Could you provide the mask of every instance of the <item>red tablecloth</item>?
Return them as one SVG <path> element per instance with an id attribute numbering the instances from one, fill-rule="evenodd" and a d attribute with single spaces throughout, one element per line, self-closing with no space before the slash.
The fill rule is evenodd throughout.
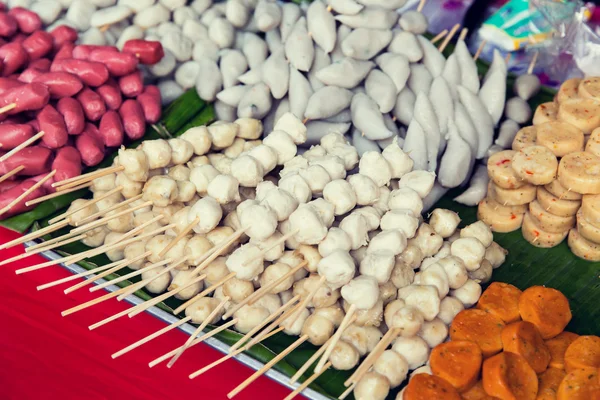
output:
<path id="1" fill-rule="evenodd" d="M 69 272 L 58 265 L 16 276 L 16 269 L 43 262 L 44 258 L 34 256 L 0 267 L 0 399 L 89 399 L 185 399 L 192 395 L 194 399 L 226 399 L 226 394 L 251 374 L 252 370 L 233 360 L 222 364 L 194 380 L 187 379 L 190 373 L 221 357 L 221 353 L 205 345 L 198 345 L 188 350 L 170 370 L 164 363 L 151 369 L 147 365 L 149 361 L 183 344 L 188 336 L 176 329 L 115 360 L 111 359 L 111 354 L 165 326 L 163 322 L 147 314 L 141 314 L 130 320 L 127 316 L 92 331 L 88 331 L 88 326 L 126 308 L 129 304 L 112 299 L 66 317 L 61 317 L 60 312 L 106 293 L 102 291 L 91 293 L 85 288 L 64 296 L 65 284 L 38 292 L 35 286 L 68 276 Z M 234 399 L 282 399 L 290 392 L 264 375 Z M 20 246 L 0 252 L 1 260 L 23 252 L 23 247 Z M 0 228 L 0 243 L 17 238 L 16 233 Z"/>

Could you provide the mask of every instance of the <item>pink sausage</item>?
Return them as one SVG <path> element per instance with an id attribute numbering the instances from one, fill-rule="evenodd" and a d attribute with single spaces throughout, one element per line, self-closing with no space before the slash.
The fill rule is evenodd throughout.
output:
<path id="1" fill-rule="evenodd" d="M 10 42 L 17 43 L 21 43 L 29 36 L 23 33 L 18 33 L 10 39 Z"/>
<path id="2" fill-rule="evenodd" d="M 35 133 L 36 132 L 40 132 L 40 127 L 39 123 L 37 119 L 35 119 L 28 121 L 27 124 L 33 127 Z M 40 142 L 40 146 L 44 146 L 47 147 L 43 142 Z"/>
<path id="3" fill-rule="evenodd" d="M 39 58 L 41 59 L 34 60 L 29 63 L 28 68 L 35 68 L 39 70 L 45 72 L 49 72 L 52 61 L 50 59 L 46 58 Z"/>
<path id="4" fill-rule="evenodd" d="M 57 104 L 57 110 L 62 115 L 65 122 L 66 128 L 69 135 L 79 135 L 85 129 L 85 115 L 80 102 L 73 98 L 69 97 L 66 97 L 59 100 Z"/>
<path id="5" fill-rule="evenodd" d="M 51 105 L 46 105 L 38 114 L 37 118 L 40 128 L 40 130 L 46 132 L 42 138 L 42 142 L 49 148 L 59 148 L 65 145 L 68 139 L 68 134 L 63 116 Z"/>
<path id="6" fill-rule="evenodd" d="M 135 97 L 142 93 L 144 89 L 143 80 L 141 71 L 137 71 L 125 76 L 124 76 L 119 79 L 119 85 L 120 89 L 124 96 L 129 97 Z"/>
<path id="7" fill-rule="evenodd" d="M 33 80 L 39 76 L 44 74 L 44 71 L 42 71 L 36 68 L 35 68 L 30 67 L 26 69 L 19 75 L 18 80 L 21 82 L 27 83 L 31 83 Z"/>
<path id="8" fill-rule="evenodd" d="M 100 63 L 74 59 L 62 59 L 53 61 L 50 71 L 54 72 L 68 72 L 78 76 L 82 80 L 84 84 L 94 87 L 100 86 L 108 80 L 109 74 L 106 66 Z"/>
<path id="9" fill-rule="evenodd" d="M 16 147 L 25 141 L 29 139 L 34 136 L 34 131 L 33 127 L 27 124 L 0 124 L 0 142 L 3 150 L 10 150 Z"/>
<path id="10" fill-rule="evenodd" d="M 122 103 L 122 96 L 118 84 L 114 80 L 110 79 L 104 84 L 95 90 L 101 96 L 109 110 L 118 110 Z"/>
<path id="11" fill-rule="evenodd" d="M 33 176 L 49 172 L 52 161 L 53 151 L 47 148 L 39 146 L 30 146 L 23 149 L 4 161 L 0 163 L 0 173 L 5 174 L 22 165 L 26 167 L 18 173 L 18 175 L 29 176 Z"/>
<path id="12" fill-rule="evenodd" d="M 14 41 L 3 45 L 0 49 L 0 59 L 3 63 L 3 67 L 2 76 L 8 76 L 14 73 L 22 67 L 28 62 L 28 55 L 26 51 L 20 43 Z"/>
<path id="13" fill-rule="evenodd" d="M 137 97 L 137 100 L 140 104 L 142 108 L 146 122 L 153 124 L 159 121 L 162 113 L 161 97 L 159 89 L 155 86 L 151 85 L 147 86 L 143 93 Z"/>
<path id="14" fill-rule="evenodd" d="M 42 22 L 40 18 L 37 14 L 22 7 L 16 7 L 9 10 L 9 15 L 12 15 L 16 20 L 19 30 L 25 33 L 30 34 L 42 28 Z"/>
<path id="15" fill-rule="evenodd" d="M 84 88 L 76 97 L 81 104 L 87 119 L 93 121 L 99 120 L 106 111 L 106 107 L 104 102 L 100 96 L 95 92 L 88 88 Z"/>
<path id="16" fill-rule="evenodd" d="M 120 77 L 131 73 L 135 71 L 138 64 L 138 60 L 134 55 L 127 53 L 123 53 L 117 52 L 112 49 L 96 49 L 91 52 L 88 59 L 90 61 L 100 62 L 105 64 L 112 76 Z"/>
<path id="17" fill-rule="evenodd" d="M 0 15 L 0 36 L 5 37 L 11 37 L 17 32 L 18 26 L 17 20 L 12 16 L 8 14 L 2 12 Z"/>
<path id="18" fill-rule="evenodd" d="M 135 100 L 128 99 L 124 102 L 119 111 L 124 127 L 125 132 L 130 139 L 135 140 L 144 136 L 145 130 L 145 122 L 143 110 L 139 103 Z"/>
<path id="19" fill-rule="evenodd" d="M 80 153 L 76 148 L 69 146 L 65 146 L 56 151 L 54 162 L 52 163 L 51 170 L 55 170 L 57 171 L 53 178 L 55 183 L 56 182 L 72 178 L 81 175 L 82 166 Z"/>
<path id="20" fill-rule="evenodd" d="M 7 190 L 0 194 L 0 208 L 4 208 L 37 183 L 34 179 L 27 179 L 21 183 Z M 25 206 L 26 202 L 46 195 L 46 190 L 42 187 L 38 187 L 19 202 L 10 208 L 10 210 L 0 216 L 0 219 L 5 219 L 11 216 L 25 212 L 37 207 L 37 205 Z"/>
<path id="21" fill-rule="evenodd" d="M 53 37 L 48 33 L 44 31 L 39 30 L 32 34 L 21 43 L 23 47 L 29 56 L 29 60 L 35 60 L 41 58 L 45 56 L 51 52 L 53 48 Z"/>
<path id="22" fill-rule="evenodd" d="M 74 43 L 78 38 L 78 32 L 70 26 L 65 25 L 61 25 L 54 29 L 50 33 L 54 39 L 54 48 L 61 48 L 65 43 L 69 42 Z"/>
<path id="23" fill-rule="evenodd" d="M 72 59 L 73 57 L 73 50 L 75 46 L 72 42 L 65 42 L 59 49 L 56 53 L 54 57 L 54 61 L 58 60 L 67 59 Z"/>
<path id="24" fill-rule="evenodd" d="M 36 77 L 33 81 L 45 84 L 49 88 L 52 98 L 59 98 L 75 96 L 84 86 L 80 79 L 75 75 L 65 72 L 48 72 Z"/>
<path id="25" fill-rule="evenodd" d="M 88 125 L 82 134 L 77 136 L 75 141 L 76 147 L 80 154 L 83 163 L 87 166 L 95 166 L 103 160 L 104 156 L 104 146 L 100 138 L 95 135 L 95 133 L 91 133 L 88 128 L 90 124 L 86 124 Z"/>
<path id="26" fill-rule="evenodd" d="M 91 53 L 96 50 L 102 50 L 107 51 L 118 52 L 117 48 L 113 46 L 88 45 L 87 45 L 76 45 L 73 51 L 73 58 L 92 61 L 90 58 Z M 104 61 L 99 61 L 102 62 Z"/>
<path id="27" fill-rule="evenodd" d="M 142 64 L 151 65 L 158 63 L 164 57 L 164 51 L 160 42 L 156 41 L 148 41 L 139 39 L 126 41 L 122 51 L 126 53 L 130 53 L 136 56 Z"/>
<path id="28" fill-rule="evenodd" d="M 48 104 L 50 95 L 48 87 L 39 83 L 30 83 L 4 91 L 0 97 L 0 107 L 15 103 L 17 106 L 5 114 L 12 115 L 25 111 L 39 110 Z"/>
<path id="29" fill-rule="evenodd" d="M 23 83 L 15 79 L 9 78 L 0 78 L 0 94 L 4 93 L 6 90 L 15 88 L 21 86 L 23 86 Z"/>
<path id="30" fill-rule="evenodd" d="M 112 110 L 105 113 L 100 122 L 99 129 L 100 136 L 103 138 L 104 144 L 107 147 L 116 147 L 120 146 L 123 142 L 124 136 L 124 130 L 121 118 L 117 112 Z"/>
<path id="31" fill-rule="evenodd" d="M 0 194 L 3 193 L 16 186 L 19 185 L 20 182 L 13 180 L 9 180 L 15 177 L 12 177 L 7 180 L 3 182 L 0 183 Z"/>

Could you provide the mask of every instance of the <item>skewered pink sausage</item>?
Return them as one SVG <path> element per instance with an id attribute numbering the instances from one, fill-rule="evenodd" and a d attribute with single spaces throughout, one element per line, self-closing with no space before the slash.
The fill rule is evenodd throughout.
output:
<path id="1" fill-rule="evenodd" d="M 85 115 L 80 102 L 70 97 L 66 97 L 59 100 L 57 104 L 57 110 L 63 117 L 69 135 L 78 135 L 83 132 L 85 125 Z"/>

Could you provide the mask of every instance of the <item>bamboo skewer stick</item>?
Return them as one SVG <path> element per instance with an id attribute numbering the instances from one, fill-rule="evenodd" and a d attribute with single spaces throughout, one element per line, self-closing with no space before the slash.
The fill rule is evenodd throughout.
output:
<path id="1" fill-rule="evenodd" d="M 226 282 L 232 279 L 236 274 L 235 272 L 231 272 L 200 293 L 188 300 L 183 304 L 173 311 L 173 314 L 176 315 L 178 314 L 193 303 L 200 299 L 204 297 L 221 286 Z"/>
<path id="2" fill-rule="evenodd" d="M 441 52 L 445 51 L 444 50 L 452 39 L 460 27 L 460 24 L 455 24 L 451 29 L 449 33 L 445 38 L 444 40 L 438 49 Z"/>
<path id="3" fill-rule="evenodd" d="M 420 0 L 419 4 L 417 8 L 418 13 L 419 12 L 423 12 L 422 11 L 424 7 L 426 2 L 426 0 Z"/>
<path id="4" fill-rule="evenodd" d="M 43 178 L 28 189 L 2 209 L 0 209 L 0 215 L 4 214 L 12 208 L 45 183 L 50 179 L 56 174 L 56 170 L 53 170 Z"/>
<path id="5" fill-rule="evenodd" d="M 135 287 L 131 287 L 130 290 L 124 293 L 117 298 L 118 301 L 121 301 L 129 295 L 132 294 L 139 289 L 149 284 L 161 276 L 171 271 L 189 260 L 185 258 L 175 263 L 170 265 L 158 274 L 149 278 L 143 280 L 137 283 Z M 170 263 L 174 260 L 168 259 Z"/>
<path id="6" fill-rule="evenodd" d="M 431 43 L 434 44 L 438 42 L 438 41 L 442 39 L 447 35 L 449 31 L 446 29 L 445 29 L 442 31 L 433 38 L 431 39 Z"/>
<path id="7" fill-rule="evenodd" d="M 536 64 L 539 56 L 539 52 L 536 51 L 534 55 L 533 56 L 528 68 L 527 73 L 531 75 L 532 74 Z"/>
<path id="8" fill-rule="evenodd" d="M 78 186 L 62 191 L 49 194 L 26 202 L 25 205 L 28 206 L 34 205 L 53 198 L 61 196 L 65 194 L 71 193 L 85 188 L 89 187 L 93 184 L 91 183 L 88 183 Z"/>
<path id="9" fill-rule="evenodd" d="M 468 33 L 468 27 L 467 29 L 466 27 L 462 29 L 458 40 L 462 40 L 463 41 L 465 40 Z"/>
<path id="10" fill-rule="evenodd" d="M 224 241 L 223 243 L 213 247 L 196 260 L 195 259 L 194 264 L 198 264 L 196 268 L 193 271 L 194 274 L 198 273 L 201 271 L 213 261 L 228 247 L 243 235 L 248 228 L 244 228 L 232 234 L 230 238 Z"/>
<path id="11" fill-rule="evenodd" d="M 268 247 L 262 250 L 259 254 L 252 258 L 251 258 L 245 262 L 245 266 L 246 265 L 258 259 L 263 258 L 270 251 L 286 241 L 299 232 L 300 231 L 296 230 L 292 232 L 288 232 L 288 233 L 277 240 Z"/>
<path id="12" fill-rule="evenodd" d="M 328 369 L 332 366 L 331 362 L 327 362 L 323 368 L 319 373 L 315 373 L 304 382 L 284 399 L 285 400 L 290 400 L 294 398 L 299 394 L 317 379 Z"/>
<path id="13" fill-rule="evenodd" d="M 12 110 L 12 109 L 16 108 L 17 104 L 16 103 L 12 103 L 0 108 L 0 115 Z"/>
<path id="14" fill-rule="evenodd" d="M 34 240 L 49 233 L 53 232 L 62 228 L 68 225 L 68 221 L 65 220 L 54 225 L 49 226 L 30 233 L 21 237 L 0 245 L 0 250 L 12 247 L 26 242 L 32 240 Z"/>
<path id="15" fill-rule="evenodd" d="M 84 218 L 77 222 L 75 226 L 79 226 L 86 223 L 86 222 L 94 220 L 99 217 L 109 212 L 116 210 L 125 206 L 142 198 L 143 194 L 140 194 L 124 201 L 113 205 L 103 210 L 97 212 Z M 86 204 L 86 206 L 88 205 L 90 204 Z"/>
<path id="16" fill-rule="evenodd" d="M 477 61 L 481 54 L 484 48 L 488 41 L 484 40 L 480 43 L 480 45 L 477 50 L 473 58 L 475 62 L 476 61 Z"/>
<path id="17" fill-rule="evenodd" d="M 69 185 L 74 183 L 74 186 L 77 186 L 84 182 L 93 180 L 97 178 L 101 177 L 117 172 L 124 170 L 124 166 L 114 166 L 91 172 L 82 175 L 57 182 L 52 184 L 53 187 L 60 187 Z M 56 190 L 62 190 L 61 188 Z"/>
<path id="18" fill-rule="evenodd" d="M 53 224 L 74 214 L 80 211 L 89 206 L 105 199 L 123 190 L 123 186 L 118 186 L 113 189 L 94 199 L 92 199 L 84 205 L 77 208 L 73 210 L 60 215 L 50 220 L 49 219 L 49 224 Z"/>
<path id="19" fill-rule="evenodd" d="M 188 316 L 153 333 L 124 348 L 112 354 L 110 358 L 115 359 L 156 338 L 190 321 L 192 316 Z"/>
<path id="20" fill-rule="evenodd" d="M 347 386 L 351 383 L 357 383 L 361 379 L 363 375 L 367 373 L 369 369 L 379 357 L 387 348 L 390 344 L 400 333 L 400 329 L 394 328 L 388 331 L 376 346 L 371 353 L 367 356 L 363 362 L 348 379 L 343 383 Z"/>
<path id="21" fill-rule="evenodd" d="M 340 339 L 343 332 L 343 328 L 342 330 L 341 327 L 345 326 L 347 322 L 351 319 L 353 315 L 356 310 L 356 305 L 352 304 L 348 310 L 340 326 L 331 339 L 332 339 L 331 343 L 325 351 L 323 355 L 320 359 L 315 368 L 315 372 L 320 372 L 325 364 L 328 360 L 335 346 Z"/>
<path id="22" fill-rule="evenodd" d="M 184 344 L 172 358 L 167 365 L 168 368 L 171 368 L 174 364 L 181 356 L 187 348 L 189 348 L 191 344 L 200 333 L 204 330 L 211 320 L 213 320 L 230 299 L 231 297 L 225 296 L 218 305 L 197 328 Z"/>
<path id="23" fill-rule="evenodd" d="M 114 267 L 123 262 L 122 261 L 117 261 L 103 266 L 99 266 L 95 268 L 73 275 L 57 280 L 41 285 L 37 286 L 38 291 L 46 289 L 78 278 L 83 277 L 107 270 Z"/>
<path id="24" fill-rule="evenodd" d="M 253 346 L 259 342 L 256 342 L 248 345 L 241 349 L 239 349 L 234 352 L 228 354 L 208 365 L 200 369 L 189 375 L 189 379 L 193 379 L 213 368 L 234 357 L 248 350 Z M 260 340 L 265 340 L 269 338 L 282 331 L 284 329 L 281 327 L 265 336 Z"/>
<path id="25" fill-rule="evenodd" d="M 103 283 L 92 287 L 88 291 L 92 292 L 102 289 L 113 284 L 115 284 L 128 279 L 135 276 L 140 275 L 147 271 L 159 266 L 162 266 L 169 263 L 173 261 L 172 259 L 167 259 L 147 266 L 138 270 L 136 270 L 128 274 L 121 276 L 116 279 L 109 281 Z M 149 255 L 152 253 L 150 252 L 144 253 Z"/>
<path id="26" fill-rule="evenodd" d="M 308 340 L 309 336 L 307 335 L 303 335 L 287 348 L 280 353 L 252 375 L 230 392 L 226 395 L 230 399 L 238 394 L 248 386 L 254 382 L 257 378 L 261 376 L 295 349 L 303 343 Z"/>
<path id="27" fill-rule="evenodd" d="M 0 183 L 3 182 L 21 171 L 25 168 L 23 165 L 19 165 L 21 166 L 18 166 L 12 170 L 5 174 L 0 177 Z"/>
<path id="28" fill-rule="evenodd" d="M 3 260 L 0 264 L 0 266 L 5 265 L 18 260 L 26 258 L 30 256 L 62 246 L 83 239 L 88 235 L 83 234 L 82 235 L 76 236 L 67 240 L 51 244 L 45 247 L 40 247 L 32 251 L 21 254 L 8 259 Z"/>
<path id="29" fill-rule="evenodd" d="M 43 137 L 45 133 L 44 131 L 40 131 L 35 135 L 20 144 L 2 156 L 0 158 L 0 162 L 4 162 L 5 161 L 12 156 L 25 148 L 34 142 Z"/>
<path id="30" fill-rule="evenodd" d="M 110 216 L 105 217 L 99 220 L 84 225 L 71 231 L 71 233 L 78 233 L 90 230 L 106 224 L 110 221 L 143 208 L 147 207 L 152 204 L 151 200 L 146 202 L 139 205 L 122 211 L 117 213 Z M 75 225 L 79 226 L 79 222 Z"/>
<path id="31" fill-rule="evenodd" d="M 341 400 L 345 399 L 354 389 L 356 385 L 356 383 L 354 383 L 348 387 L 345 392 L 341 393 L 343 394 L 339 396 L 338 399 Z"/>
<path id="32" fill-rule="evenodd" d="M 290 321 L 290 325 L 294 324 L 301 314 L 302 309 L 306 308 L 308 303 L 311 301 L 316 294 L 319 289 L 325 284 L 326 280 L 325 276 L 322 276 L 318 282 L 315 286 L 302 302 L 300 304 L 298 312 L 295 314 L 291 322 Z"/>
<path id="33" fill-rule="evenodd" d="M 164 249 L 160 252 L 158 256 L 161 257 L 165 256 L 168 252 L 170 250 L 193 229 L 194 226 L 200 222 L 200 217 L 198 217 L 194 220 L 179 233 Z"/>
<path id="34" fill-rule="evenodd" d="M 237 323 L 237 319 L 228 322 L 212 330 L 196 340 L 189 346 L 192 347 L 228 328 Z M 151 368 L 168 359 L 175 355 L 179 349 L 178 347 L 167 353 L 166 353 L 152 361 L 147 365 Z"/>
<path id="35" fill-rule="evenodd" d="M 92 306 L 100 303 L 111 298 L 115 297 L 119 294 L 122 293 L 125 288 L 122 288 L 112 293 L 108 293 L 100 297 L 81 304 L 66 310 L 62 311 L 61 314 L 64 317 Z"/>

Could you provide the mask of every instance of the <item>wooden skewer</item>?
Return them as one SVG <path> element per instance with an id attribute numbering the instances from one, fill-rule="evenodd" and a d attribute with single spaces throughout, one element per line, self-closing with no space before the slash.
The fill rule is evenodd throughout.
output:
<path id="1" fill-rule="evenodd" d="M 419 4 L 417 8 L 418 13 L 419 12 L 423 12 L 422 11 L 424 7 L 426 2 L 426 0 L 420 0 Z"/>
<path id="2" fill-rule="evenodd" d="M 348 379 L 344 384 L 347 386 L 351 383 L 357 383 L 361 379 L 363 375 L 367 373 L 369 369 L 387 348 L 390 344 L 401 332 L 399 328 L 394 328 L 389 330 L 366 358 L 363 362 Z"/>
<path id="3" fill-rule="evenodd" d="M 190 347 L 194 346 L 224 330 L 227 329 L 236 323 L 237 323 L 237 319 L 228 322 L 216 328 L 205 334 L 201 337 L 193 341 Z M 168 359 L 175 355 L 179 349 L 178 347 L 167 353 L 166 353 L 152 361 L 147 365 L 151 368 Z"/>
<path id="4" fill-rule="evenodd" d="M 226 249 L 233 243 L 241 237 L 249 228 L 244 228 L 239 230 L 230 236 L 229 239 L 224 240 L 223 243 L 213 247 L 196 260 L 195 259 L 194 264 L 198 264 L 196 268 L 193 271 L 194 274 L 201 271 L 213 261 Z"/>
<path id="5" fill-rule="evenodd" d="M 79 176 L 56 182 L 52 184 L 53 187 L 57 187 L 64 186 L 68 184 L 75 183 L 74 185 L 76 186 L 88 181 L 91 180 L 124 170 L 124 166 L 114 166 L 106 168 L 99 170 L 90 172 Z"/>
<path id="6" fill-rule="evenodd" d="M 238 394 L 257 379 L 257 378 L 261 376 L 295 349 L 303 343 L 308 340 L 309 336 L 307 335 L 303 335 L 287 348 L 280 353 L 276 356 L 270 361 L 230 392 L 226 395 L 230 399 Z"/>
<path id="7" fill-rule="evenodd" d="M 178 321 L 163 328 L 157 331 L 152 334 L 147 336 L 128 346 L 119 351 L 112 354 L 110 358 L 115 359 L 156 338 L 190 321 L 192 316 L 188 316 L 183 319 Z"/>
<path id="8" fill-rule="evenodd" d="M 121 295 L 116 300 L 121 301 L 129 295 L 132 294 L 139 289 L 147 285 L 155 280 L 159 277 L 165 274 L 178 267 L 189 260 L 185 258 L 175 263 L 170 265 L 158 274 L 149 278 L 147 278 L 137 283 L 135 287 L 131 287 L 130 290 Z M 168 259 L 169 263 L 173 261 L 172 259 Z M 170 286 L 167 290 L 172 290 Z"/>
<path id="9" fill-rule="evenodd" d="M 527 73 L 531 75 L 532 74 L 536 64 L 539 56 L 539 52 L 536 51 L 534 55 L 533 56 L 528 68 Z"/>
<path id="10" fill-rule="evenodd" d="M 63 191 L 52 193 L 48 195 L 37 198 L 33 200 L 27 201 L 24 205 L 29 206 L 40 203 L 47 200 L 57 197 L 89 187 L 93 184 L 91 183 L 87 183 L 82 185 L 71 188 Z"/>
<path id="11" fill-rule="evenodd" d="M 101 219 L 84 225 L 71 231 L 71 233 L 78 233 L 92 229 L 102 226 L 106 224 L 110 221 L 138 210 L 153 204 L 150 200 L 139 205 L 127 209 L 117 213 L 110 216 L 105 217 Z M 75 225 L 79 226 L 79 222 Z"/>
<path id="12" fill-rule="evenodd" d="M 47 234 L 53 232 L 62 228 L 68 225 L 68 221 L 62 221 L 62 222 L 38 230 L 6 243 L 0 245 L 0 250 L 8 248 L 27 242 L 27 241 L 34 240 Z"/>
<path id="13" fill-rule="evenodd" d="M 335 346 L 340 339 L 342 334 L 344 330 L 340 328 L 346 325 L 347 321 L 351 319 L 353 315 L 356 310 L 356 305 L 352 304 L 348 310 L 340 326 L 332 337 L 332 340 L 330 344 L 323 355 L 320 359 L 315 368 L 315 372 L 320 372 L 325 364 L 328 360 Z"/>
<path id="14" fill-rule="evenodd" d="M 221 286 L 226 282 L 232 279 L 236 274 L 235 272 L 231 272 L 200 293 L 188 300 L 183 304 L 173 311 L 173 315 L 177 315 L 193 303 L 209 294 L 220 286 Z"/>
<path id="15" fill-rule="evenodd" d="M 200 217 L 197 217 L 176 236 L 159 254 L 158 256 L 161 257 L 165 256 L 168 252 L 170 250 L 194 228 L 200 221 Z"/>
<path id="16" fill-rule="evenodd" d="M 122 288 L 112 293 L 108 293 L 100 297 L 81 304 L 66 310 L 62 311 L 61 314 L 64 317 L 92 306 L 100 303 L 111 298 L 115 297 L 124 291 L 127 288 Z"/>
<path id="17" fill-rule="evenodd" d="M 0 108 L 0 115 L 13 109 L 16 108 L 17 104 L 16 103 L 12 103 Z"/>
<path id="18" fill-rule="evenodd" d="M 73 280 L 107 270 L 114 267 L 123 262 L 124 261 L 120 260 L 103 266 L 99 266 L 95 268 L 73 275 L 38 286 L 37 285 L 37 290 L 39 291 Z"/>
<path id="19" fill-rule="evenodd" d="M 266 335 L 267 335 L 276 328 L 280 325 L 291 315 L 296 312 L 299 308 L 300 304 L 297 304 L 292 307 L 286 311 L 262 331 L 248 343 L 245 347 L 251 347 L 255 344 L 263 340 Z M 286 328 L 281 325 L 282 330 Z"/>
<path id="20" fill-rule="evenodd" d="M 356 385 L 356 383 L 354 383 L 351 385 L 346 390 L 346 391 L 342 393 L 343 394 L 339 396 L 338 399 L 341 400 L 345 399 L 354 389 Z"/>
<path id="21" fill-rule="evenodd" d="M 318 378 L 328 369 L 332 366 L 331 362 L 327 362 L 321 371 L 317 373 L 315 373 L 310 377 L 303 383 L 285 398 L 284 400 L 290 400 L 294 398 L 299 394 L 311 384 Z"/>
<path id="22" fill-rule="evenodd" d="M 460 34 L 458 39 L 464 41 L 465 40 L 468 33 L 468 27 L 467 29 L 466 27 L 462 29 Z"/>
<path id="23" fill-rule="evenodd" d="M 54 176 L 56 174 L 56 170 L 53 170 L 43 178 L 28 189 L 2 209 L 0 209 L 0 215 L 4 214 L 24 199 Z"/>
<path id="24" fill-rule="evenodd" d="M 75 226 L 79 226 L 85 224 L 86 222 L 94 220 L 103 215 L 109 212 L 116 210 L 136 201 L 142 198 L 143 194 L 140 194 L 124 201 L 113 205 L 103 210 L 97 212 L 84 218 L 77 222 Z M 90 204 L 86 204 L 87 207 Z"/>
<path id="25" fill-rule="evenodd" d="M 508 53 L 505 57 L 505 63 L 507 63 L 508 64 L 512 57 L 512 53 Z"/>
<path id="26" fill-rule="evenodd" d="M 9 158 L 23 149 L 44 136 L 45 132 L 44 131 L 40 131 L 35 135 L 17 146 L 2 156 L 0 158 L 0 162 L 6 161 Z M 2 110 L 1 108 L 0 111 Z"/>
<path id="27" fill-rule="evenodd" d="M 326 280 L 325 276 L 322 276 L 316 285 L 301 303 L 298 311 L 294 316 L 291 322 L 290 321 L 290 325 L 294 324 L 301 314 L 302 309 L 306 308 L 308 303 L 311 301 L 316 294 L 319 289 L 325 284 Z"/>
<path id="28" fill-rule="evenodd" d="M 41 247 L 33 251 L 24 253 L 2 261 L 0 262 L 0 266 L 22 259 L 29 257 L 29 256 L 37 254 L 41 252 L 49 250 L 83 239 L 88 235 L 83 234 L 82 235 L 76 236 L 67 240 L 49 245 L 45 247 Z"/>
<path id="29" fill-rule="evenodd" d="M 448 35 L 447 35 L 442 43 L 438 49 L 441 52 L 445 51 L 444 50 L 452 39 L 455 34 L 460 27 L 460 24 L 455 24 L 451 29 Z"/>
<path id="30" fill-rule="evenodd" d="M 64 290 L 64 294 L 68 294 L 74 291 L 91 284 L 99 279 L 103 278 L 144 258 L 148 256 L 152 252 L 147 252 L 132 259 L 128 259 L 119 261 L 117 265 L 110 269 L 94 277 L 80 282 Z"/>
<path id="31" fill-rule="evenodd" d="M 449 31 L 446 29 L 438 33 L 432 40 L 431 38 L 431 43 L 434 44 L 436 43 L 447 35 Z"/>
<path id="32" fill-rule="evenodd" d="M 128 274 L 121 276 L 116 279 L 102 283 L 103 284 L 96 285 L 90 288 L 89 291 L 92 292 L 102 289 L 113 284 L 115 284 L 128 279 L 135 276 L 140 275 L 147 271 L 157 267 L 165 265 L 173 261 L 172 259 L 165 259 L 167 260 L 162 260 L 158 262 L 147 266 L 138 270 L 136 270 Z M 144 254 L 150 255 L 152 253 L 150 252 Z"/>
<path id="33" fill-rule="evenodd" d="M 191 344 L 200 333 L 204 330 L 211 320 L 213 320 L 230 299 L 231 297 L 225 296 L 218 305 L 197 328 L 175 355 L 169 362 L 166 367 L 171 368 L 174 364 L 181 356 L 187 348 L 189 348 Z"/>
<path id="34" fill-rule="evenodd" d="M 484 39 L 480 44 L 474 56 L 474 61 L 477 61 L 481 54 L 484 48 L 487 43 L 488 42 Z"/>
<path id="35" fill-rule="evenodd" d="M 228 354 L 224 356 L 210 364 L 200 369 L 189 375 L 189 379 L 193 379 L 213 368 L 243 352 L 246 351 L 259 342 L 251 344 L 253 345 L 248 345 L 241 349 L 239 349 L 234 352 Z M 270 333 L 260 340 L 265 340 L 269 338 L 282 331 L 283 329 L 282 327 Z"/>
<path id="36" fill-rule="evenodd" d="M 268 247 L 262 250 L 259 254 L 252 258 L 246 261 L 244 265 L 246 265 L 251 262 L 264 257 L 267 253 L 278 246 L 283 243 L 290 238 L 295 235 L 300 231 L 296 230 L 292 232 L 288 232 L 288 233 L 277 240 Z"/>
<path id="37" fill-rule="evenodd" d="M 18 166 L 12 170 L 0 177 L 0 183 L 3 182 L 13 176 L 18 173 L 25 168 L 23 165 L 19 165 L 21 166 Z"/>
<path id="38" fill-rule="evenodd" d="M 118 186 L 113 189 L 94 199 L 92 199 L 84 205 L 80 206 L 73 210 L 60 215 L 50 220 L 49 219 L 49 224 L 53 224 L 70 216 L 80 211 L 89 206 L 105 199 L 123 190 L 123 186 Z"/>

